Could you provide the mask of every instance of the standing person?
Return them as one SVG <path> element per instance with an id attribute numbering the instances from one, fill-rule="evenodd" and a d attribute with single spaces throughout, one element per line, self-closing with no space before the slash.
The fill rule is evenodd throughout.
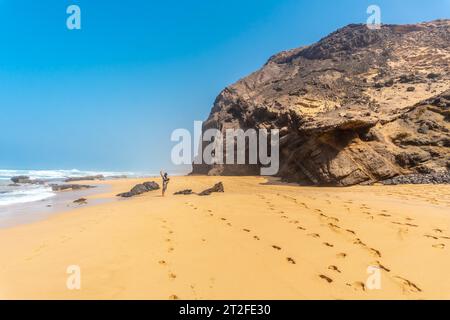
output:
<path id="1" fill-rule="evenodd" d="M 163 171 L 160 171 L 160 174 L 162 178 L 162 194 L 163 198 L 167 189 L 168 184 L 170 180 L 170 178 L 168 178 L 168 174 L 167 173 L 163 173 Z"/>

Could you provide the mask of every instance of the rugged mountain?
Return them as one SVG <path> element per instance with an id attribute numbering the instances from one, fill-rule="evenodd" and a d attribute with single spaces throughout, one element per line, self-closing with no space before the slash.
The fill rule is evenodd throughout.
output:
<path id="1" fill-rule="evenodd" d="M 313 45 L 279 53 L 270 58 L 261 69 L 223 90 L 217 98 L 203 129 L 216 128 L 223 130 L 230 128 L 277 128 L 281 130 L 280 168 L 279 175 L 289 180 L 306 184 L 343 186 L 380 181 L 407 174 L 448 174 L 450 163 L 450 20 L 440 20 L 412 25 L 384 25 L 378 30 L 369 30 L 366 25 L 349 25 L 331 34 Z M 242 175 L 259 173 L 258 166 L 211 165 L 194 165 L 193 174 Z"/>

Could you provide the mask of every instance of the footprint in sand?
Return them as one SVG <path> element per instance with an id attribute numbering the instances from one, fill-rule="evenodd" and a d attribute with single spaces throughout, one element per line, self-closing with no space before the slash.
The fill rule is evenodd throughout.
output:
<path id="1" fill-rule="evenodd" d="M 376 261 L 373 265 L 378 267 L 378 268 L 383 270 L 387 272 L 390 272 L 391 270 L 380 263 L 380 261 Z"/>
<path id="2" fill-rule="evenodd" d="M 369 251 L 374 255 L 377 257 L 381 257 L 382 256 L 380 251 L 376 249 L 368 247 L 367 245 L 358 238 L 352 243 L 355 245 L 359 245 L 365 248 Z"/>
<path id="3" fill-rule="evenodd" d="M 162 260 L 158 262 L 160 265 L 165 265 L 163 266 L 167 265 L 167 262 L 163 260 Z"/>
<path id="4" fill-rule="evenodd" d="M 208 287 L 211 289 L 213 289 L 214 285 L 215 287 L 215 283 L 216 279 L 213 277 L 212 277 L 210 278 L 209 279 L 209 283 Z"/>
<path id="5" fill-rule="evenodd" d="M 173 247 L 169 247 L 168 250 L 168 252 L 173 252 L 174 250 L 174 248 Z"/>
<path id="6" fill-rule="evenodd" d="M 369 248 L 369 251 L 376 256 L 381 258 L 381 256 L 382 256 L 380 251 L 373 248 Z"/>
<path id="7" fill-rule="evenodd" d="M 173 273 L 169 273 L 169 278 L 171 279 L 175 279 L 178 277 Z"/>
<path id="8" fill-rule="evenodd" d="M 316 233 L 310 233 L 312 234 L 308 234 L 308 236 L 315 238 L 320 238 L 320 235 Z"/>
<path id="9" fill-rule="evenodd" d="M 434 248 L 439 249 L 444 249 L 445 248 L 445 244 L 436 244 L 431 246 Z"/>
<path id="10" fill-rule="evenodd" d="M 278 246 L 274 245 L 272 245 L 272 249 L 273 248 L 277 250 L 281 250 L 282 248 Z"/>
<path id="11" fill-rule="evenodd" d="M 176 295 L 172 295 L 168 297 L 170 298 L 168 299 L 173 300 L 179 300 L 179 297 Z"/>
<path id="12" fill-rule="evenodd" d="M 304 231 L 308 230 L 307 229 L 301 226 L 298 226 L 297 229 Z"/>
<path id="13" fill-rule="evenodd" d="M 254 238 L 254 239 L 259 241 L 261 239 L 257 236 L 252 237 Z"/>
<path id="14" fill-rule="evenodd" d="M 293 258 L 289 257 L 286 258 L 288 262 L 292 264 L 296 264 L 295 260 Z"/>
<path id="15" fill-rule="evenodd" d="M 341 273 L 341 272 L 338 267 L 334 265 L 330 265 L 328 268 L 328 269 L 336 272 Z"/>
<path id="16" fill-rule="evenodd" d="M 320 277 L 320 278 L 328 282 L 328 283 L 332 283 L 333 281 L 334 280 L 329 277 L 325 275 L 322 274 L 318 276 Z"/>
<path id="17" fill-rule="evenodd" d="M 329 217 L 328 220 L 335 221 L 333 222 L 337 223 L 341 221 L 337 218 L 335 217 Z"/>
<path id="18" fill-rule="evenodd" d="M 403 224 L 406 226 L 413 227 L 417 227 L 415 228 L 419 227 L 419 225 L 408 223 Z"/>
<path id="19" fill-rule="evenodd" d="M 434 232 L 439 233 L 443 233 L 443 230 L 441 229 L 433 229 Z"/>
<path id="20" fill-rule="evenodd" d="M 190 285 L 190 287 L 195 298 L 195 300 L 198 300 L 196 289 L 195 285 L 191 284 L 193 285 Z"/>
<path id="21" fill-rule="evenodd" d="M 341 229 L 341 227 L 337 225 L 332 223 L 328 223 L 328 226 L 333 229 Z"/>
<path id="22" fill-rule="evenodd" d="M 409 280 L 398 276 L 394 276 L 394 278 L 401 287 L 404 292 L 417 293 L 422 291 L 417 285 L 413 283 Z"/>
<path id="23" fill-rule="evenodd" d="M 244 232 L 250 233 L 251 231 L 248 229 L 243 229 Z"/>
<path id="24" fill-rule="evenodd" d="M 425 236 L 424 234 L 424 237 L 429 238 L 436 240 L 440 239 L 439 238 L 435 236 L 426 234 Z"/>
<path id="25" fill-rule="evenodd" d="M 60 243 L 65 243 L 71 240 L 73 238 L 64 236 L 60 238 L 62 239 Z"/>
<path id="26" fill-rule="evenodd" d="M 336 223 L 340 222 L 339 221 L 339 219 L 335 217 L 324 215 L 326 214 L 320 214 L 321 217 L 326 219 L 327 220 L 332 221 Z"/>
<path id="27" fill-rule="evenodd" d="M 350 287 L 356 291 L 365 291 L 366 289 L 365 283 L 357 281 L 359 282 L 355 282 L 352 284 L 347 283 L 346 285 Z"/>
<path id="28" fill-rule="evenodd" d="M 36 249 L 33 251 L 36 253 L 40 252 L 41 250 L 47 247 L 47 244 L 43 244 L 41 245 Z"/>
<path id="29" fill-rule="evenodd" d="M 336 258 L 340 258 L 343 259 L 347 257 L 347 254 L 345 253 L 340 253 L 336 255 L 338 257 Z"/>
<path id="30" fill-rule="evenodd" d="M 327 242 L 324 242 L 323 244 L 328 247 L 334 247 L 334 245 Z"/>
<path id="31" fill-rule="evenodd" d="M 387 217 L 391 217 L 391 215 L 383 213 L 382 214 L 378 214 L 378 216 Z"/>
<path id="32" fill-rule="evenodd" d="M 302 202 L 299 204 L 302 205 L 305 209 L 309 209 L 309 208 L 306 203 Z"/>

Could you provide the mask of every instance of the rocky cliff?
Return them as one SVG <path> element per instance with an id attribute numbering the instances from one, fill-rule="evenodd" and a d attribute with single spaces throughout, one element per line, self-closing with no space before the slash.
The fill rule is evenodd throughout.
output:
<path id="1" fill-rule="evenodd" d="M 270 58 L 261 69 L 223 90 L 217 98 L 203 129 L 252 128 L 280 129 L 280 177 L 304 184 L 345 186 L 380 181 L 411 174 L 448 174 L 450 164 L 450 20 L 440 20 L 416 25 L 383 25 L 380 30 L 370 30 L 364 25 L 349 25 L 331 34 L 313 45 L 279 53 Z M 193 173 L 202 174 L 237 175 L 255 174 L 259 172 L 257 166 L 222 165 L 204 165 L 194 165 Z"/>

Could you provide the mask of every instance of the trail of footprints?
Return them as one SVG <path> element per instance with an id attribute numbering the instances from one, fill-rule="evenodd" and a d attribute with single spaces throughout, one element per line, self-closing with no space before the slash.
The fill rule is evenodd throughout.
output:
<path id="1" fill-rule="evenodd" d="M 327 227 L 345 237 L 354 244 L 365 250 L 375 258 L 382 258 L 382 253 L 377 249 L 371 247 L 360 239 L 355 231 L 341 226 L 338 218 L 327 215 L 320 209 L 312 209 L 304 202 L 300 201 L 294 197 L 278 194 L 277 195 L 294 202 L 299 206 L 317 215 L 321 223 L 317 225 L 320 228 Z M 269 210 L 279 215 L 279 218 L 295 226 L 297 230 L 304 231 L 309 231 L 302 226 L 299 220 L 291 219 L 282 210 L 277 211 L 276 206 L 269 201 L 264 195 L 257 195 L 261 200 L 265 202 Z M 405 292 L 417 293 L 422 291 L 416 284 L 405 278 L 392 274 L 391 279 L 395 280 Z M 450 237 L 442 235 L 443 230 L 439 229 L 433 229 L 433 235 L 426 234 L 425 237 L 435 240 L 450 240 Z M 418 228 L 419 226 L 413 223 L 413 219 L 406 217 L 406 222 L 395 221 L 391 221 L 392 224 L 404 227 L 409 227 Z M 365 283 L 358 281 L 351 283 L 346 283 L 347 286 L 357 291 L 366 291 Z M 366 213 L 369 219 L 373 220 L 377 217 L 368 210 L 372 209 L 363 203 L 359 208 L 361 212 Z M 328 272 L 339 274 L 343 272 L 338 266 L 332 264 L 327 267 Z M 376 260 L 373 264 L 387 273 L 391 274 L 391 269 L 382 264 L 380 261 Z M 325 274 L 319 274 L 318 277 L 330 284 L 334 282 L 333 277 Z M 251 235 L 256 241 L 262 241 L 258 235 L 253 234 L 251 230 L 243 227 L 242 231 Z M 381 218 L 388 219 L 392 217 L 387 210 L 382 210 L 377 216 Z M 321 234 L 314 231 L 306 234 L 310 238 L 321 240 Z M 335 255 L 337 259 L 346 259 L 349 255 L 344 252 L 339 252 Z M 234 226 L 229 220 L 223 217 L 217 219 L 230 227 Z M 285 261 L 290 264 L 296 265 L 296 260 L 292 257 L 285 257 Z M 335 248 L 334 244 L 323 240 L 320 244 L 330 248 Z M 445 248 L 445 244 L 442 243 L 432 244 L 432 248 L 441 249 Z M 351 209 L 349 205 L 354 205 L 352 201 L 345 201 L 344 206 L 350 213 Z M 271 247 L 275 251 L 280 252 L 284 249 L 274 243 Z M 213 210 L 206 210 L 206 214 L 211 217 L 215 217 Z M 196 206 L 189 203 L 185 203 L 195 210 L 199 210 Z M 332 204 L 329 200 L 327 203 Z"/>
<path id="2" fill-rule="evenodd" d="M 167 251 L 169 254 L 173 252 L 174 252 L 175 248 L 174 248 L 172 236 L 174 233 L 169 226 L 167 220 L 162 220 L 162 227 L 166 232 L 167 236 L 164 240 L 164 241 L 167 245 Z M 158 264 L 168 269 L 167 274 L 168 278 L 172 281 L 176 280 L 177 276 L 175 272 L 170 268 L 170 264 L 167 258 L 162 260 L 158 261 Z M 175 294 L 169 296 L 170 301 L 171 300 L 177 300 L 180 298 Z"/>
<path id="3" fill-rule="evenodd" d="M 175 249 L 172 236 L 174 235 L 174 231 L 168 226 L 168 222 L 166 220 L 162 220 L 162 228 L 166 230 L 168 236 L 164 239 L 167 244 L 167 251 L 169 254 L 174 252 L 176 250 Z M 162 260 L 158 261 L 158 264 L 168 269 L 167 271 L 167 275 L 170 281 L 175 281 L 177 278 L 177 274 L 170 267 L 170 263 L 167 258 Z M 190 288 L 196 300 L 198 298 L 195 285 L 191 284 Z M 174 294 L 173 294 L 169 296 L 170 301 L 171 300 L 178 300 L 180 299 L 178 295 Z M 202 239 L 203 242 L 207 240 L 203 239 Z"/>
<path id="4" fill-rule="evenodd" d="M 250 236 L 256 241 L 261 241 L 261 239 L 259 235 L 253 234 L 251 229 L 246 228 L 242 228 L 241 231 L 251 235 Z M 229 227 L 233 227 L 233 224 L 226 218 L 222 217 L 218 217 L 218 221 L 224 223 L 225 223 L 225 225 Z M 206 211 L 205 209 L 205 214 L 210 217 L 215 217 L 215 215 L 212 210 L 208 209 Z M 286 261 L 291 264 L 295 265 L 296 261 L 291 257 L 285 257 Z M 280 246 L 276 245 L 271 245 L 272 249 L 276 251 L 281 251 L 282 249 Z M 274 211 L 276 210 L 274 205 L 270 204 L 269 207 L 270 210 Z M 196 209 L 196 208 L 193 204 L 186 202 L 188 203 L 184 203 L 194 209 Z M 259 195 L 262 200 L 266 199 L 263 195 Z"/>
<path id="5" fill-rule="evenodd" d="M 394 220 L 391 214 L 389 214 L 387 210 L 381 210 L 381 212 L 376 215 L 377 217 L 384 218 L 393 225 L 399 226 L 398 233 L 401 238 L 402 238 L 409 233 L 409 228 L 418 229 L 421 227 L 418 224 L 414 223 L 414 219 L 408 217 L 404 217 L 404 221 L 398 221 L 398 219 Z M 439 241 L 446 241 L 450 240 L 450 236 L 442 235 L 444 231 L 439 228 L 434 228 L 431 232 L 424 234 L 424 237 L 430 239 L 440 242 L 431 244 L 431 247 L 437 249 L 442 249 L 446 248 L 446 244 Z M 371 208 L 364 204 L 360 206 L 360 210 L 368 210 Z M 373 219 L 376 217 L 368 211 L 362 211 L 362 212 L 372 216 L 370 217 Z M 353 204 L 353 201 L 347 201 L 346 204 Z M 350 207 L 347 206 L 347 207 L 350 212 Z"/>
<path id="6" fill-rule="evenodd" d="M 313 209 L 312 212 L 318 215 L 320 221 L 325 222 L 328 227 L 334 231 L 339 232 L 344 236 L 349 237 L 353 244 L 361 247 L 369 252 L 373 256 L 377 258 L 382 258 L 382 253 L 378 250 L 369 246 L 357 237 L 357 233 L 353 230 L 344 228 L 339 225 L 339 219 L 335 217 L 324 214 L 321 209 Z M 399 284 L 403 291 L 416 293 L 422 291 L 418 286 L 409 280 L 399 276 L 392 276 L 392 279 L 396 281 Z M 366 291 L 365 283 L 358 281 L 351 283 L 346 283 L 346 285 L 357 291 Z M 370 211 L 371 208 L 364 204 L 362 204 L 359 208 L 361 212 L 366 214 L 372 221 L 376 218 Z M 411 223 L 412 219 L 406 216 L 405 220 L 408 222 L 399 222 L 395 221 L 391 223 L 404 226 L 418 228 L 418 225 Z M 277 194 L 280 196 L 290 200 L 303 207 L 303 208 L 311 210 L 305 203 L 299 201 L 293 197 Z M 390 269 L 377 260 L 372 265 L 377 267 L 387 273 L 391 273 Z M 319 278 L 320 278 L 330 284 L 334 282 L 333 278 L 331 276 L 324 274 L 319 274 Z M 342 272 L 337 265 L 331 265 L 327 268 L 329 272 L 341 274 Z M 386 218 L 390 218 L 392 216 L 386 212 L 388 210 L 383 210 L 378 216 Z M 347 254 L 343 252 L 336 254 L 337 259 L 343 259 L 347 258 Z M 311 233 L 308 233 L 307 236 L 318 239 L 320 238 L 320 234 L 315 232 Z M 350 213 L 351 209 L 349 205 L 353 205 L 353 201 L 347 201 L 345 207 Z M 442 249 L 446 246 L 443 244 L 434 244 L 434 248 Z M 328 242 L 321 243 L 327 247 L 334 248 L 334 245 Z M 307 231 L 305 227 L 298 226 L 297 229 L 303 231 Z M 435 228 L 434 233 L 442 233 L 443 231 Z M 450 237 L 443 236 L 442 239 L 450 240 Z M 436 240 L 440 238 L 434 236 L 428 236 Z M 299 221 L 295 219 L 295 223 L 299 223 Z M 326 203 L 331 204 L 330 200 Z"/>

